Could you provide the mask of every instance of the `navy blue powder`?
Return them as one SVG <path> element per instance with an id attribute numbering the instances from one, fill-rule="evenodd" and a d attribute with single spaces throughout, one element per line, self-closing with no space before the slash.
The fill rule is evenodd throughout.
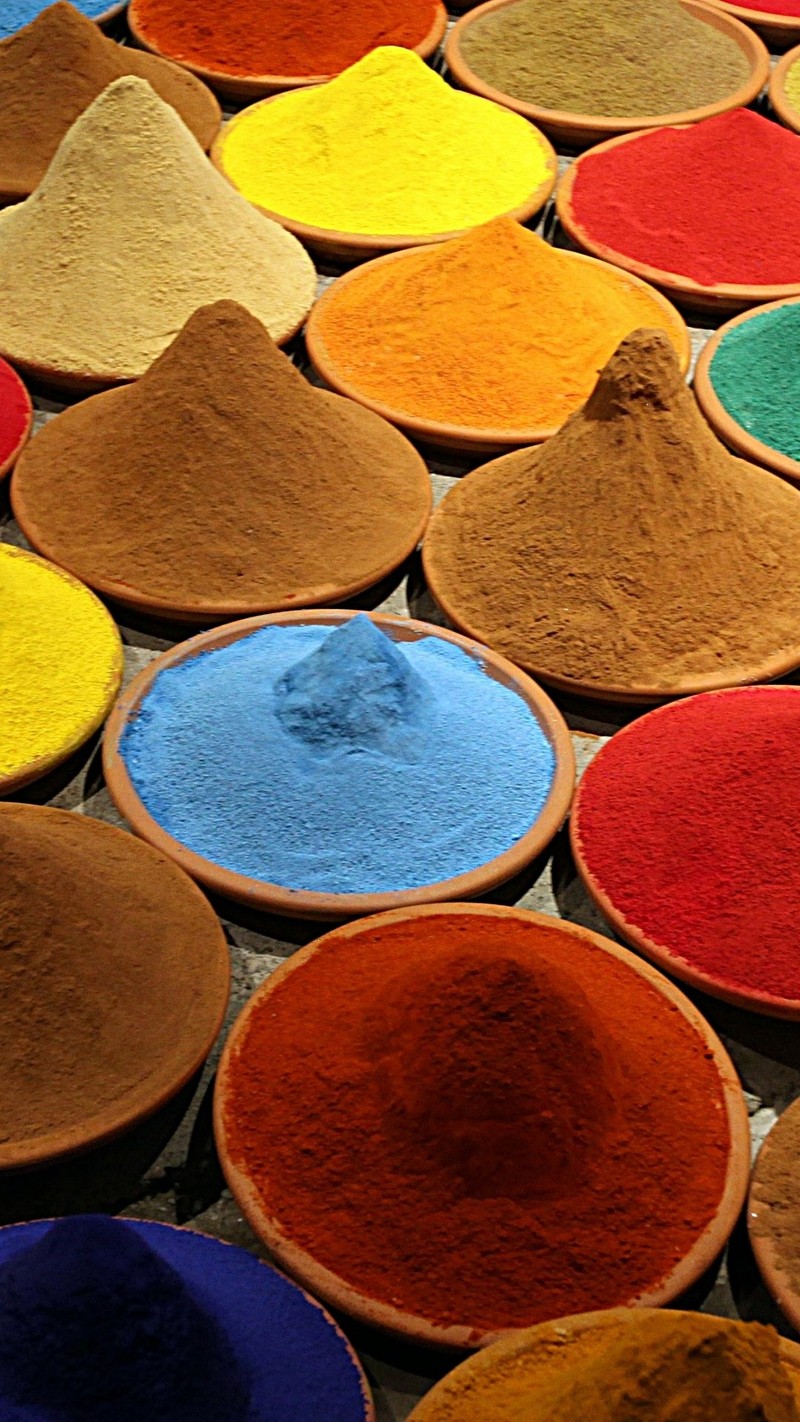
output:
<path id="1" fill-rule="evenodd" d="M 554 773 L 554 754 L 539 724 L 520 697 L 485 674 L 478 662 L 459 648 L 436 637 L 395 644 L 365 616 L 359 615 L 335 630 L 317 626 L 269 627 L 160 672 L 119 747 L 133 784 L 148 812 L 174 837 L 200 855 L 232 871 L 288 888 L 333 893 L 366 893 L 412 889 L 471 871 L 510 848 L 531 826 L 547 799 Z"/>
<path id="2" fill-rule="evenodd" d="M 50 0 L 0 0 L 0 39 L 8 37 L 32 21 L 46 8 Z M 89 18 L 95 19 L 111 9 L 115 0 L 71 0 L 72 5 Z"/>

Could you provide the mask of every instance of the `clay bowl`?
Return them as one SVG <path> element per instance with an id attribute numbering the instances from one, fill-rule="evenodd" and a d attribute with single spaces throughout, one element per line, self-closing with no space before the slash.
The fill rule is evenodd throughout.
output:
<path id="1" fill-rule="evenodd" d="M 265 75 L 238 76 L 178 60 L 159 49 L 154 41 L 149 40 L 139 17 L 139 7 L 136 0 L 131 0 L 128 15 L 128 25 L 135 42 L 144 49 L 181 65 L 206 83 L 222 96 L 234 100 L 258 99 L 284 91 L 311 86 L 326 82 L 335 75 L 297 76 Z M 448 18 L 444 3 L 438 3 L 434 21 L 428 33 L 413 51 L 425 60 L 429 60 L 438 48 L 445 34 Z"/>
<path id="2" fill-rule="evenodd" d="M 500 1333 L 482 1334 L 467 1325 L 444 1326 L 399 1310 L 391 1301 L 365 1295 L 323 1266 L 283 1231 L 279 1217 L 268 1210 L 245 1172 L 231 1160 L 227 1149 L 224 1126 L 225 1105 L 235 1073 L 236 1059 L 254 1008 L 270 998 L 285 980 L 333 937 L 356 937 L 363 927 L 357 922 L 343 926 L 297 952 L 263 983 L 246 1005 L 229 1034 L 219 1066 L 214 1101 L 215 1140 L 224 1175 L 242 1213 L 280 1266 L 334 1310 L 340 1311 L 366 1325 L 426 1347 L 471 1350 L 497 1342 Z M 715 1216 L 687 1254 L 668 1275 L 634 1299 L 625 1300 L 626 1306 L 659 1307 L 669 1304 L 696 1282 L 718 1257 L 731 1234 L 745 1198 L 749 1173 L 749 1128 L 746 1107 L 735 1068 L 712 1029 L 678 988 L 626 949 L 580 926 L 557 921 L 567 940 L 578 939 L 626 963 L 631 971 L 646 979 L 665 998 L 665 1010 L 678 1010 L 697 1032 L 717 1066 L 727 1114 L 731 1143 L 725 1187 Z M 447 913 L 470 914 L 484 918 L 515 917 L 554 925 L 551 917 L 504 906 L 462 904 L 399 909 L 383 915 L 383 922 L 414 921 L 425 915 Z M 362 925 L 373 932 L 375 919 Z M 520 1337 L 517 1329 L 509 1337 Z"/>
<path id="3" fill-rule="evenodd" d="M 466 1360 L 437 1384 L 417 1405 L 409 1416 L 408 1422 L 447 1422 L 458 1415 L 458 1401 L 473 1380 L 476 1387 L 486 1386 L 497 1374 L 498 1384 L 496 1392 L 486 1390 L 487 1404 L 497 1398 L 499 1417 L 503 1399 L 502 1376 L 511 1373 L 516 1359 L 523 1360 L 541 1353 L 539 1366 L 542 1385 L 550 1385 L 576 1364 L 576 1354 L 589 1365 L 593 1365 L 628 1322 L 639 1316 L 659 1312 L 650 1308 L 633 1311 L 624 1307 L 566 1317 L 531 1328 L 510 1333 L 483 1351 Z M 789 1371 L 800 1405 L 800 1345 L 780 1337 L 779 1342 L 781 1361 Z M 539 1415 L 536 1395 L 538 1379 L 528 1362 L 526 1370 L 531 1376 L 531 1417 Z M 695 1314 L 670 1310 L 671 1318 L 696 1318 Z"/>
<path id="4" fill-rule="evenodd" d="M 293 220 L 253 203 L 256 209 L 297 237 L 312 253 L 335 263 L 356 263 L 387 253 L 432 244 L 465 235 L 468 229 L 421 235 L 357 234 L 317 227 Z M 558 174 L 558 158 L 547 137 L 538 132 L 537 136 L 547 162 L 547 174 L 536 189 L 518 206 L 504 215 L 525 224 L 542 208 L 554 191 Z M 259 105 L 254 105 L 234 117 L 220 132 L 212 145 L 209 155 L 214 166 L 231 182 L 224 165 L 224 147 L 226 139 L 236 125 Z M 279 101 L 282 95 L 275 95 L 260 102 L 266 104 Z"/>
<path id="5" fill-rule="evenodd" d="M 539 427 L 526 430 L 508 430 L 468 427 L 420 418 L 367 396 L 339 370 L 327 350 L 322 329 L 324 314 L 335 304 L 338 294 L 346 284 L 357 282 L 363 269 L 357 267 L 339 276 L 315 303 L 307 324 L 305 336 L 307 352 L 316 371 L 332 389 L 380 415 L 412 438 L 439 447 L 488 455 L 544 442 L 556 432 L 556 428 Z M 671 330 L 680 329 L 682 345 L 680 355 L 682 370 L 688 372 L 691 356 L 691 341 L 684 321 L 669 301 L 660 293 L 649 287 L 648 294 L 663 311 L 664 322 Z M 408 252 L 395 252 L 375 259 L 370 267 L 408 260 Z M 570 258 L 580 262 L 597 260 L 578 253 L 569 253 Z M 628 279 L 640 288 L 646 285 L 634 276 Z"/>
<path id="6" fill-rule="evenodd" d="M 31 398 L 21 379 L 18 378 L 18 391 L 24 398 L 27 410 L 27 416 L 24 429 L 16 445 L 5 460 L 0 460 L 0 482 L 11 472 L 19 456 L 30 437 L 33 423 L 33 408 Z"/>
<path id="7" fill-rule="evenodd" d="M 796 132 L 800 133 L 800 111 L 789 97 L 786 88 L 786 82 L 789 71 L 800 61 L 800 44 L 787 52 L 778 63 L 772 72 L 769 85 L 769 100 L 772 108 L 784 125 Z M 800 20 L 798 20 L 798 33 L 800 33 Z"/>
<path id="8" fill-rule="evenodd" d="M 764 1141 L 754 1166 L 748 1202 L 747 1214 L 749 1238 L 759 1270 L 769 1292 L 783 1314 L 795 1330 L 800 1332 L 800 1290 L 786 1266 L 780 1246 L 780 1235 L 784 1212 L 791 1205 L 796 1206 L 797 1197 L 796 1192 L 788 1199 L 778 1199 L 766 1186 L 764 1178 L 765 1168 L 775 1153 L 788 1150 L 783 1144 L 784 1121 L 795 1120 L 800 1109 L 800 1103 L 796 1099 L 782 1115 Z M 773 1235 L 773 1230 L 777 1230 L 777 1240 Z M 787 1155 L 787 1167 L 791 1158 Z"/>
<path id="9" fill-rule="evenodd" d="M 448 37 L 445 54 L 450 71 L 460 87 L 485 98 L 498 102 L 529 119 L 548 134 L 556 144 L 572 148 L 584 147 L 614 135 L 660 126 L 689 124 L 753 102 L 770 78 L 770 54 L 763 42 L 739 20 L 699 0 L 681 0 L 684 9 L 694 18 L 704 21 L 737 43 L 750 65 L 750 75 L 740 88 L 726 97 L 704 106 L 666 114 L 641 117 L 613 117 L 573 113 L 545 108 L 499 91 L 472 71 L 462 52 L 461 45 L 471 25 L 484 16 L 516 4 L 518 0 L 488 0 L 459 20 Z"/>
<path id="10" fill-rule="evenodd" d="M 735 312 L 753 306 L 800 296 L 800 278 L 795 284 L 766 286 L 722 283 L 712 286 L 705 286 L 686 276 L 650 266 L 615 250 L 591 235 L 575 216 L 572 205 L 572 194 L 577 173 L 584 159 L 606 152 L 619 145 L 642 140 L 641 132 L 618 136 L 596 146 L 588 153 L 577 158 L 561 179 L 556 195 L 556 206 L 559 219 L 570 238 L 583 250 L 636 275 L 670 295 L 679 305 L 684 304 L 693 310 L 710 313 L 718 318 L 722 312 Z"/>
<path id="11" fill-rule="evenodd" d="M 102 27 L 112 24 L 126 9 L 129 0 L 120 0 L 120 2 L 113 5 L 95 18 L 95 23 Z"/>
<path id="12" fill-rule="evenodd" d="M 800 16 L 774 14 L 730 3 L 725 0 L 708 0 L 723 12 L 740 20 L 761 35 L 771 51 L 781 50 L 800 41 Z"/>
<path id="13" fill-rule="evenodd" d="M 762 311 L 798 303 L 789 301 L 778 301 L 741 314 L 720 327 L 712 336 L 700 354 L 694 375 L 694 391 L 701 410 L 717 436 L 739 456 L 751 462 L 761 465 L 793 483 L 800 484 L 800 463 L 765 444 L 748 433 L 726 410 L 718 396 L 710 374 L 712 360 L 728 332 L 734 328 L 743 325 Z"/>
<path id="14" fill-rule="evenodd" d="M 255 909 L 273 914 L 329 922 L 444 900 L 475 898 L 490 892 L 525 869 L 548 846 L 568 813 L 575 782 L 574 756 L 569 732 L 559 712 L 539 687 L 506 660 L 461 637 L 422 622 L 381 614 L 371 614 L 376 625 L 395 641 L 405 642 L 433 635 L 456 645 L 481 662 L 486 674 L 517 693 L 529 707 L 555 752 L 555 771 L 550 793 L 536 822 L 508 851 L 469 873 L 411 890 L 371 894 L 332 894 L 289 890 L 274 884 L 233 873 L 191 851 L 165 831 L 144 807 L 131 781 L 119 747 L 126 725 L 136 718 L 159 671 L 235 641 L 266 625 L 315 625 L 336 627 L 357 615 L 354 611 L 320 611 L 285 613 L 243 620 L 194 637 L 160 656 L 138 675 L 118 700 L 108 720 L 103 745 L 103 770 L 113 801 L 136 833 L 173 859 L 207 889 Z"/>

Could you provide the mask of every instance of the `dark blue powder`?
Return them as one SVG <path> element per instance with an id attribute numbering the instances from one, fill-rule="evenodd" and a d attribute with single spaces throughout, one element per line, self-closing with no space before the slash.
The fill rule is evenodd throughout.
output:
<path id="1" fill-rule="evenodd" d="M 120 746 L 131 780 L 148 812 L 174 837 L 200 855 L 237 873 L 290 888 L 332 893 L 367 893 L 412 889 L 470 871 L 510 848 L 530 828 L 547 799 L 554 773 L 554 754 L 538 723 L 520 697 L 485 674 L 478 662 L 459 648 L 436 637 L 395 644 L 362 614 L 335 630 L 317 626 L 271 627 L 160 672 Z"/>
<path id="2" fill-rule="evenodd" d="M 8 1422 L 238 1422 L 364 1422 L 365 1403 L 360 1376 L 342 1338 L 320 1309 L 290 1282 L 243 1251 L 192 1233 L 152 1224 L 80 1215 L 60 1222 L 19 1226 L 0 1231 L 0 1420 Z"/>
<path id="3" fill-rule="evenodd" d="M 0 39 L 6 38 L 34 20 L 49 4 L 52 0 L 0 0 Z M 72 5 L 89 18 L 95 19 L 111 9 L 116 0 L 71 0 Z"/>

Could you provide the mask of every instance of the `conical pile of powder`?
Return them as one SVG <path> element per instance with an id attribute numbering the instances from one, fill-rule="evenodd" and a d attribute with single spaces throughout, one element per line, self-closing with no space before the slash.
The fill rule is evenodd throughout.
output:
<path id="1" fill-rule="evenodd" d="M 432 519 L 424 550 L 425 569 L 434 595 L 456 625 L 543 677 L 577 682 L 600 695 L 605 690 L 668 693 L 767 677 L 800 662 L 800 493 L 773 476 L 728 454 L 706 425 L 682 377 L 676 355 L 662 331 L 639 330 L 626 339 L 607 364 L 590 399 L 543 448 L 519 451 L 470 474 L 448 495 Z"/>
<path id="2" fill-rule="evenodd" d="M 137 383 L 78 404 L 48 424 L 34 440 L 13 492 L 15 509 L 32 543 L 109 595 L 170 610 L 223 616 L 339 601 L 377 581 L 412 552 L 422 534 L 431 504 L 430 481 L 423 461 L 404 437 L 378 416 L 349 401 L 311 386 L 247 311 L 231 301 L 198 310 L 169 349 Z"/>
<path id="3" fill-rule="evenodd" d="M 0 215 L 0 351 L 15 364 L 54 379 L 88 377 L 97 384 L 137 378 L 160 355 L 198 306 L 223 298 L 239 300 L 281 342 L 300 326 L 312 303 L 317 282 L 312 262 L 296 239 L 252 209 L 210 165 L 179 116 L 141 78 L 122 77 L 108 87 L 70 129 L 39 187 L 27 201 Z"/>
<path id="4" fill-rule="evenodd" d="M 108 85 L 127 73 L 146 79 L 165 102 L 173 106 L 204 149 L 209 147 L 222 119 L 217 101 L 206 87 L 185 70 L 128 46 L 121 46 L 104 37 L 96 25 L 65 0 L 59 0 L 18 33 L 0 44 L 0 200 L 16 201 L 28 196 L 42 179 L 68 129 Z"/>

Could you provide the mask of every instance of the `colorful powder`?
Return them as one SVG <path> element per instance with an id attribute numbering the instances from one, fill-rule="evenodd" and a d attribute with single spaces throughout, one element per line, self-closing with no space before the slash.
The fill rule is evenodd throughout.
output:
<path id="1" fill-rule="evenodd" d="M 0 359 L 0 480 L 7 472 L 26 438 L 32 422 L 32 406 L 30 397 L 20 377 L 6 362 Z"/>
<path id="2" fill-rule="evenodd" d="M 736 0 L 736 3 L 746 10 L 773 15 L 800 17 L 800 0 Z M 754 12 L 753 20 L 757 22 L 757 16 Z"/>
<path id="3" fill-rule="evenodd" d="M 800 61 L 795 61 L 790 67 L 787 72 L 784 79 L 784 87 L 786 96 L 795 108 L 800 112 Z M 800 14 L 800 0 L 798 0 L 798 14 Z"/>
<path id="4" fill-rule="evenodd" d="M 0 12 L 0 39 L 10 36 L 20 29 L 34 20 L 47 7 L 39 0 L 4 0 Z M 116 7 L 115 0 L 75 0 L 75 8 L 91 19 L 97 19 Z"/>
<path id="5" fill-rule="evenodd" d="M 491 678 L 462 649 L 433 637 L 395 644 L 361 614 L 335 631 L 319 626 L 271 627 L 160 672 L 120 745 L 132 781 L 147 810 L 170 834 L 197 853 L 231 871 L 290 888 L 330 893 L 370 893 L 406 890 L 466 873 L 510 848 L 531 827 L 546 801 L 554 773 L 554 751 L 520 697 Z"/>
<path id="6" fill-rule="evenodd" d="M 710 361 L 709 376 L 715 392 L 728 415 L 756 440 L 791 458 L 800 461 L 800 306 L 800 302 L 758 313 L 726 332 Z"/>
<path id="7" fill-rule="evenodd" d="M 540 134 L 526 120 L 483 99 L 453 90 L 414 53 L 397 47 L 381 47 L 323 87 L 283 95 L 245 111 L 224 130 L 214 149 L 218 165 L 247 200 L 284 218 L 322 228 L 357 234 L 437 234 L 467 229 L 524 204 L 552 172 L 552 160 Z"/>
<path id="8" fill-rule="evenodd" d="M 796 1299 L 800 1293 L 800 1191 L 798 1187 L 798 1161 L 800 1157 L 800 1102 L 796 1099 L 780 1116 L 764 1142 L 754 1168 L 748 1217 L 751 1238 L 768 1241 L 775 1266 L 784 1276 Z"/>

